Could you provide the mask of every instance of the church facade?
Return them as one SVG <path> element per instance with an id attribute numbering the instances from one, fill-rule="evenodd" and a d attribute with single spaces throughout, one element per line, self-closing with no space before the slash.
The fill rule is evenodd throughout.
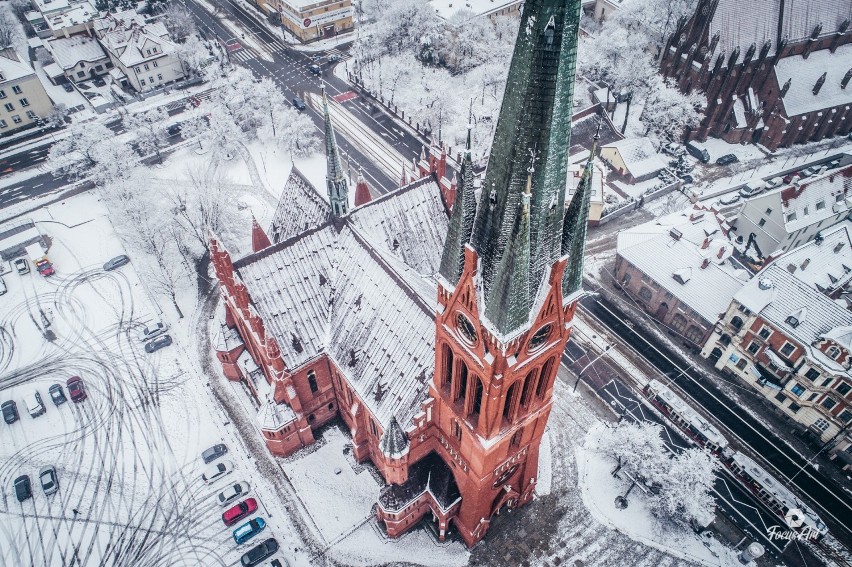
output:
<path id="1" fill-rule="evenodd" d="M 257 424 L 271 453 L 286 456 L 313 442 L 316 429 L 340 417 L 351 433 L 353 456 L 359 461 L 371 460 L 387 483 L 377 497 L 376 516 L 390 537 L 399 535 L 428 517 L 442 540 L 452 530 L 470 547 L 486 535 L 493 515 L 531 502 L 538 478 L 539 448 L 551 409 L 554 383 L 580 294 L 590 196 L 591 159 L 568 208 L 564 205 L 580 10 L 580 0 L 527 0 L 488 165 L 482 179 L 473 174 L 470 134 L 457 176 L 447 181 L 446 162 L 433 154 L 417 180 L 403 172 L 403 187 L 373 199 L 361 176 L 353 198 L 338 153 L 325 95 L 327 177 L 325 197 L 294 168 L 268 231 L 253 227 L 253 254 L 234 260 L 215 235 L 211 242 L 211 258 L 221 291 L 224 321 L 213 342 L 226 376 L 244 382 L 261 402 Z"/>

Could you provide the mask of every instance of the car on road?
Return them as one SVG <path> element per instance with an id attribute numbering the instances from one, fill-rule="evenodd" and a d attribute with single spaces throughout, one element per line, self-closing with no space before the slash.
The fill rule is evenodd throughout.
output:
<path id="1" fill-rule="evenodd" d="M 144 344 L 146 353 L 153 353 L 172 344 L 172 340 L 170 335 L 162 335 Z"/>
<path id="2" fill-rule="evenodd" d="M 66 384 L 68 388 L 69 394 L 73 402 L 78 403 L 88 398 L 82 379 L 78 376 L 73 376 L 67 380 Z"/>
<path id="3" fill-rule="evenodd" d="M 233 537 L 237 545 L 241 545 L 263 531 L 266 526 L 265 522 L 262 518 L 257 517 L 243 524 L 234 530 L 233 531 Z"/>
<path id="4" fill-rule="evenodd" d="M 129 263 L 131 259 L 126 255 L 122 255 L 115 257 L 105 263 L 103 267 L 104 271 L 109 271 L 114 270 Z"/>
<path id="5" fill-rule="evenodd" d="M 279 545 L 276 539 L 270 537 L 241 556 L 240 565 L 244 567 L 253 567 L 258 565 L 264 560 L 271 556 L 279 549 Z"/>
<path id="6" fill-rule="evenodd" d="M 0 295 L 4 295 L 8 290 L 4 280 L 0 276 Z"/>
<path id="7" fill-rule="evenodd" d="M 247 482 L 238 482 L 228 487 L 217 495 L 217 500 L 221 506 L 225 506 L 247 494 L 250 488 Z"/>
<path id="8" fill-rule="evenodd" d="M 11 400 L 4 402 L 1 407 L 4 420 L 7 424 L 11 424 L 17 421 L 19 418 L 16 402 Z"/>
<path id="9" fill-rule="evenodd" d="M 146 342 L 163 334 L 168 330 L 168 326 L 167 326 L 161 322 L 156 323 L 145 327 L 139 332 L 139 337 L 142 342 Z"/>
<path id="10" fill-rule="evenodd" d="M 300 111 L 304 111 L 306 109 L 306 105 L 303 99 L 297 97 L 292 98 L 292 103 L 295 108 Z"/>
<path id="11" fill-rule="evenodd" d="M 233 464 L 226 461 L 212 464 L 205 468 L 202 474 L 202 479 L 207 485 L 212 483 L 233 471 Z"/>
<path id="12" fill-rule="evenodd" d="M 340 60 L 340 56 L 336 54 L 333 54 L 328 57 L 328 62 L 331 63 L 335 63 L 339 61 Z"/>
<path id="13" fill-rule="evenodd" d="M 53 402 L 57 407 L 65 403 L 67 400 L 61 385 L 56 383 L 49 387 L 48 391 L 51 398 Z"/>
<path id="14" fill-rule="evenodd" d="M 64 90 L 69 93 L 74 91 L 73 85 L 69 82 L 67 82 L 62 85 Z"/>
<path id="15" fill-rule="evenodd" d="M 731 193 L 721 197 L 718 202 L 722 205 L 732 205 L 740 201 L 741 197 L 738 193 Z"/>
<path id="16" fill-rule="evenodd" d="M 227 446 L 223 444 L 217 444 L 202 452 L 202 458 L 205 464 L 208 464 L 213 461 L 224 455 L 228 452 Z"/>
<path id="17" fill-rule="evenodd" d="M 19 502 L 22 502 L 32 497 L 32 491 L 30 479 L 28 475 L 23 475 L 16 478 L 13 483 L 16 497 Z"/>
<path id="18" fill-rule="evenodd" d="M 28 411 L 32 418 L 37 418 L 46 412 L 46 408 L 43 403 L 39 392 L 36 391 L 25 397 L 24 401 Z"/>
<path id="19" fill-rule="evenodd" d="M 322 70 L 319 65 L 315 64 L 311 64 L 308 68 L 311 73 L 315 75 L 321 75 L 322 71 Z"/>
<path id="20" fill-rule="evenodd" d="M 738 162 L 738 157 L 734 154 L 727 154 L 720 157 L 716 160 L 716 164 L 721 166 L 732 164 Z"/>
<path id="21" fill-rule="evenodd" d="M 55 493 L 58 489 L 58 482 L 55 467 L 51 466 L 45 466 L 40 469 L 39 478 L 44 494 L 49 495 Z"/>
<path id="22" fill-rule="evenodd" d="M 249 498 L 244 501 L 239 503 L 225 511 L 222 515 L 222 520 L 226 526 L 231 526 L 255 512 L 258 508 L 257 501 L 253 498 Z"/>
<path id="23" fill-rule="evenodd" d="M 25 258 L 18 258 L 14 260 L 14 266 L 18 274 L 23 275 L 29 273 L 30 269 L 29 264 Z"/>

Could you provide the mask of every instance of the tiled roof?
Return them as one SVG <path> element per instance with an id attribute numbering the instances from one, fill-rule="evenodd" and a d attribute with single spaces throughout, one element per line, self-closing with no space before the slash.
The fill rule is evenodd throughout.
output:
<path id="1" fill-rule="evenodd" d="M 652 278 L 681 302 L 689 306 L 708 322 L 713 324 L 726 311 L 733 296 L 743 287 L 748 277 L 747 273 L 734 265 L 730 259 L 734 247 L 722 232 L 718 220 L 708 211 L 700 218 L 690 221 L 690 214 L 696 215 L 694 210 L 677 213 L 619 232 L 617 243 L 617 254 Z M 706 258 L 710 263 L 704 268 L 700 268 Z M 700 248 L 708 237 L 709 241 L 706 248 Z M 723 248 L 722 257 L 718 257 L 719 251 Z"/>
<path id="2" fill-rule="evenodd" d="M 384 429 L 394 416 L 403 424 L 409 424 L 426 396 L 434 365 L 434 311 L 374 250 L 347 225 L 338 228 L 329 223 L 236 262 L 235 266 L 267 328 L 278 339 L 287 368 L 298 367 L 319 354 L 326 353 L 336 364 Z"/>
<path id="3" fill-rule="evenodd" d="M 635 177 L 642 177 L 665 168 L 665 164 L 659 156 L 648 138 L 627 138 L 602 146 L 602 149 L 615 148 L 618 152 L 631 175 Z"/>
<path id="4" fill-rule="evenodd" d="M 786 115 L 790 117 L 852 103 L 852 85 L 841 89 L 841 81 L 852 66 L 852 44 L 839 46 L 833 54 L 830 50 L 815 51 L 806 59 L 799 55 L 783 58 L 774 67 L 779 88 L 791 79 L 790 88 L 782 99 Z M 815 96 L 813 92 L 816 83 L 825 72 L 824 82 Z"/>
<path id="5" fill-rule="evenodd" d="M 328 202 L 320 196 L 303 174 L 294 166 L 284 187 L 272 219 L 268 233 L 274 244 L 289 239 L 328 220 L 330 212 Z"/>
<path id="6" fill-rule="evenodd" d="M 792 273 L 800 280 L 817 290 L 826 290 L 839 287 L 852 278 L 852 222 L 847 221 L 822 233 L 823 238 L 822 242 L 818 244 L 813 240 L 779 257 L 775 262 Z"/>

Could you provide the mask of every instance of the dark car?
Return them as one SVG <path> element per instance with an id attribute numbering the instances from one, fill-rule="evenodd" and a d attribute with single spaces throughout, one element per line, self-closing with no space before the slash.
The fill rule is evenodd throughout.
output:
<path id="1" fill-rule="evenodd" d="M 205 464 L 208 464 L 224 455 L 228 452 L 227 446 L 223 444 L 217 444 L 213 446 L 202 452 L 202 458 Z"/>
<path id="2" fill-rule="evenodd" d="M 243 567 L 253 567 L 272 555 L 279 549 L 279 545 L 276 539 L 272 538 L 271 537 L 242 555 L 240 563 Z"/>
<path id="3" fill-rule="evenodd" d="M 709 153 L 706 149 L 702 148 L 691 142 L 686 143 L 686 149 L 689 154 L 703 163 L 708 163 L 710 159 Z"/>
<path id="4" fill-rule="evenodd" d="M 144 344 L 146 353 L 153 353 L 163 348 L 172 344 L 172 338 L 168 335 L 162 335 Z"/>
<path id="5" fill-rule="evenodd" d="M 181 130 L 181 124 L 173 124 L 167 128 L 167 132 L 169 136 L 176 136 L 180 134 Z"/>
<path id="6" fill-rule="evenodd" d="M 79 403 L 87 398 L 87 396 L 82 379 L 78 376 L 73 376 L 67 380 L 66 384 L 71 398 L 75 403 Z"/>
<path id="7" fill-rule="evenodd" d="M 19 415 L 16 403 L 11 400 L 3 403 L 1 407 L 4 420 L 7 424 L 11 424 L 19 419 Z"/>
<path id="8" fill-rule="evenodd" d="M 270 567 L 290 567 L 289 563 L 286 559 L 282 558 L 276 558 L 270 563 Z"/>
<path id="9" fill-rule="evenodd" d="M 682 180 L 684 184 L 690 184 L 694 183 L 694 179 L 691 175 L 687 174 L 681 176 L 681 180 Z"/>
<path id="10" fill-rule="evenodd" d="M 65 403 L 67 400 L 61 385 L 59 384 L 54 384 L 49 387 L 48 392 L 55 406 L 59 406 Z"/>
<path id="11" fill-rule="evenodd" d="M 110 260 L 104 264 L 103 269 L 106 271 L 110 271 L 116 269 L 129 263 L 131 259 L 126 255 L 120 255 Z"/>
<path id="12" fill-rule="evenodd" d="M 720 157 L 716 160 L 716 164 L 722 166 L 731 164 L 736 163 L 739 161 L 736 155 L 732 154 L 727 154 Z"/>
<path id="13" fill-rule="evenodd" d="M 32 497 L 32 492 L 30 479 L 28 475 L 22 475 L 14 480 L 14 489 L 18 501 L 22 502 Z"/>
<path id="14" fill-rule="evenodd" d="M 102 77 L 98 77 L 93 80 L 93 84 L 96 86 L 101 87 L 107 86 L 105 81 Z"/>
<path id="15" fill-rule="evenodd" d="M 63 87 L 66 92 L 73 92 L 74 89 L 72 84 L 67 82 L 63 84 Z"/>
<path id="16" fill-rule="evenodd" d="M 300 98 L 299 97 L 295 97 L 292 101 L 293 106 L 298 110 L 302 111 L 306 109 L 306 105 L 304 101 Z"/>
<path id="17" fill-rule="evenodd" d="M 310 72 L 315 75 L 321 75 L 322 71 L 318 64 L 312 64 L 308 67 L 310 71 Z"/>

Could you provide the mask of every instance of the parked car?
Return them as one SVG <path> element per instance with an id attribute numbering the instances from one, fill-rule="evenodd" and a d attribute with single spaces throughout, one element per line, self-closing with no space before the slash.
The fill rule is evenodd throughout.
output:
<path id="1" fill-rule="evenodd" d="M 67 380 L 66 384 L 72 401 L 76 403 L 82 402 L 83 400 L 87 399 L 87 394 L 82 379 L 78 376 L 73 376 Z"/>
<path id="2" fill-rule="evenodd" d="M 680 175 L 680 177 L 684 184 L 693 184 L 694 182 L 694 178 L 689 174 L 682 174 L 684 175 Z"/>
<path id="3" fill-rule="evenodd" d="M 4 280 L 0 276 L 0 295 L 4 295 L 8 291 Z"/>
<path id="4" fill-rule="evenodd" d="M 305 101 L 298 97 L 294 97 L 292 100 L 292 103 L 295 108 L 300 111 L 305 111 L 306 107 Z"/>
<path id="5" fill-rule="evenodd" d="M 266 525 L 265 521 L 261 518 L 257 517 L 241 525 L 233 531 L 233 537 L 237 545 L 241 545 L 258 534 L 262 532 Z"/>
<path id="6" fill-rule="evenodd" d="M 812 166 L 806 168 L 800 172 L 800 176 L 804 178 L 805 177 L 810 177 L 817 174 L 820 170 L 820 166 Z"/>
<path id="7" fill-rule="evenodd" d="M 18 274 L 23 275 L 29 273 L 30 269 L 29 264 L 25 258 L 18 258 L 14 260 L 14 266 Z"/>
<path id="8" fill-rule="evenodd" d="M 45 258 L 38 259 L 34 262 L 38 272 L 44 277 L 50 276 L 54 274 L 55 270 L 51 262 Z"/>
<path id="9" fill-rule="evenodd" d="M 172 340 L 170 335 L 161 335 L 145 344 L 145 349 L 147 353 L 153 353 L 163 348 L 172 344 Z"/>
<path id="10" fill-rule="evenodd" d="M 23 475 L 16 478 L 13 483 L 16 497 L 19 502 L 22 502 L 32 497 L 32 492 L 30 479 L 28 475 Z"/>
<path id="11" fill-rule="evenodd" d="M 765 181 L 758 179 L 751 181 L 739 190 L 739 194 L 744 198 L 748 198 L 756 195 L 763 191 L 766 187 Z"/>
<path id="12" fill-rule="evenodd" d="M 686 153 L 684 149 L 681 145 L 674 142 L 670 142 L 662 146 L 661 149 L 664 153 L 677 157 L 684 155 Z"/>
<path id="13" fill-rule="evenodd" d="M 222 520 L 226 526 L 231 526 L 255 512 L 258 508 L 257 501 L 253 498 L 249 498 L 244 501 L 239 503 L 225 511 L 222 515 Z"/>
<path id="14" fill-rule="evenodd" d="M 274 538 L 270 538 L 259 544 L 241 556 L 240 564 L 244 567 L 253 567 L 258 565 L 263 561 L 275 553 L 279 548 L 278 542 Z"/>
<path id="15" fill-rule="evenodd" d="M 139 337 L 142 342 L 146 342 L 163 334 L 169 328 L 161 322 L 156 323 L 145 327 L 139 332 Z"/>
<path id="16" fill-rule="evenodd" d="M 800 172 L 793 172 L 785 175 L 782 179 L 783 183 L 786 184 L 792 183 L 797 179 L 801 178 Z"/>
<path id="17" fill-rule="evenodd" d="M 783 184 L 784 183 L 782 177 L 776 177 L 766 181 L 767 188 L 771 189 L 779 186 Z"/>
<path id="18" fill-rule="evenodd" d="M 47 495 L 55 493 L 58 489 L 58 482 L 55 467 L 51 466 L 45 466 L 40 469 L 39 476 L 43 491 Z"/>
<path id="19" fill-rule="evenodd" d="M 727 154 L 720 157 L 716 160 L 716 164 L 722 166 L 731 164 L 735 163 L 739 161 L 735 154 Z"/>
<path id="20" fill-rule="evenodd" d="M 37 418 L 46 412 L 46 408 L 43 403 L 39 392 L 36 391 L 25 397 L 24 401 L 28 411 L 32 418 Z"/>
<path id="21" fill-rule="evenodd" d="M 176 136 L 180 134 L 182 129 L 182 125 L 179 123 L 178 123 L 170 125 L 167 129 L 167 132 L 169 136 Z"/>
<path id="22" fill-rule="evenodd" d="M 67 82 L 62 85 L 64 90 L 69 93 L 74 91 L 73 85 L 69 82 Z"/>
<path id="23" fill-rule="evenodd" d="M 250 488 L 247 482 L 238 482 L 228 487 L 217 495 L 217 500 L 221 506 L 225 506 L 247 494 Z"/>
<path id="24" fill-rule="evenodd" d="M 321 75 L 322 71 L 318 64 L 311 64 L 309 67 L 310 72 L 315 75 Z"/>
<path id="25" fill-rule="evenodd" d="M 110 260 L 104 264 L 103 269 L 106 271 L 110 271 L 118 268 L 125 265 L 131 261 L 127 255 L 120 255 Z"/>
<path id="26" fill-rule="evenodd" d="M 738 202 L 741 198 L 738 193 L 731 193 L 726 195 L 725 195 L 718 200 L 719 204 L 724 205 L 732 205 Z"/>
<path id="27" fill-rule="evenodd" d="M 271 567 L 290 567 L 290 563 L 284 558 L 283 557 L 279 558 L 276 558 L 271 561 L 270 566 Z"/>
<path id="28" fill-rule="evenodd" d="M 229 462 L 219 462 L 219 463 L 208 465 L 202 474 L 202 480 L 208 485 L 233 471 L 233 465 Z"/>
<path id="29" fill-rule="evenodd" d="M 59 406 L 65 403 L 67 400 L 61 385 L 57 383 L 50 386 L 48 391 L 51 398 L 55 406 Z"/>
<path id="30" fill-rule="evenodd" d="M 204 451 L 201 456 L 205 464 L 208 464 L 213 461 L 224 455 L 228 452 L 227 446 L 223 444 L 217 444 Z"/>
<path id="31" fill-rule="evenodd" d="M 689 141 L 685 146 L 688 153 L 703 163 L 708 163 L 710 159 L 709 153 L 706 149 L 699 146 Z"/>
<path id="32" fill-rule="evenodd" d="M 7 424 L 11 424 L 17 421 L 19 418 L 16 402 L 11 400 L 4 402 L 1 407 L 4 420 Z"/>

